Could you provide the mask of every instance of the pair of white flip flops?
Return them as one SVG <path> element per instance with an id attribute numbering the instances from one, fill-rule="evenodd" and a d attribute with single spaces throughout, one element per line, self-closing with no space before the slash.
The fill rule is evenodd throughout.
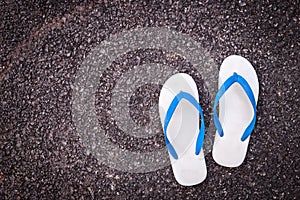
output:
<path id="1" fill-rule="evenodd" d="M 171 162 L 172 168 L 175 178 L 179 184 L 187 186 L 198 184 L 204 181 L 207 175 L 206 165 L 202 147 L 205 132 L 203 111 L 199 103 L 198 89 L 192 77 L 187 74 L 181 73 L 171 76 L 165 83 L 161 91 L 159 99 L 159 109 L 161 121 L 164 131 L 165 140 Z M 238 167 L 244 161 L 248 147 L 250 135 L 254 127 L 256 119 L 256 105 L 258 100 L 259 86 L 257 74 L 249 61 L 240 56 L 233 55 L 226 58 L 221 65 L 219 73 L 219 90 L 216 96 L 214 104 L 214 122 L 217 129 L 212 152 L 213 158 L 219 165 L 230 167 Z M 219 116 L 216 111 L 217 105 L 219 105 Z M 201 123 L 199 128 L 199 118 L 201 118 Z"/>

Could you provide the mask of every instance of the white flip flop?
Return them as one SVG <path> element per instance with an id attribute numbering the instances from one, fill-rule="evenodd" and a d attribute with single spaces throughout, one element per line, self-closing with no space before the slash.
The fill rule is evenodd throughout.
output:
<path id="1" fill-rule="evenodd" d="M 197 185 L 205 180 L 207 173 L 206 165 L 202 148 L 205 130 L 204 123 L 204 118 L 201 106 L 199 104 L 197 87 L 192 77 L 187 74 L 179 73 L 172 76 L 166 81 L 161 90 L 159 100 L 159 110 L 161 122 L 163 126 L 165 140 L 171 162 L 173 173 L 177 182 L 182 185 L 187 186 Z M 201 117 L 201 125 L 199 130 L 199 113 Z"/>
<path id="2" fill-rule="evenodd" d="M 256 107 L 258 99 L 259 89 L 259 84 L 257 75 L 254 68 L 248 60 L 240 56 L 233 55 L 226 58 L 221 65 L 219 73 L 219 89 L 214 102 L 214 121 L 217 129 L 214 142 L 212 154 L 215 161 L 217 164 L 227 167 L 238 167 L 244 161 L 247 151 L 251 132 L 253 131 L 256 120 Z M 217 115 L 216 108 L 219 102 L 219 119 Z"/>

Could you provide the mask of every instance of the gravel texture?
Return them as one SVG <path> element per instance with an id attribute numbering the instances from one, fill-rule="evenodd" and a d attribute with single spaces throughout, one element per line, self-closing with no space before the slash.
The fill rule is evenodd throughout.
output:
<path id="1" fill-rule="evenodd" d="M 299 1 L 265 1 L 261 2 L 247 1 L 205 1 L 196 3 L 188 1 L 103 1 L 99 2 L 87 1 L 44 1 L 34 2 L 5 0 L 0 2 L 1 35 L 0 40 L 0 101 L 0 199 L 192 199 L 300 199 L 299 118 L 299 85 L 300 20 Z M 244 56 L 255 66 L 260 82 L 260 94 L 257 109 L 257 123 L 249 144 L 249 150 L 244 164 L 237 168 L 227 168 L 216 165 L 210 154 L 206 155 L 208 171 L 207 179 L 201 184 L 191 187 L 181 187 L 174 179 L 170 165 L 152 172 L 144 173 L 129 173 L 116 170 L 98 161 L 92 154 L 88 154 L 72 120 L 72 87 L 80 64 L 93 48 L 113 34 L 140 27 L 166 27 L 187 34 L 209 51 L 210 56 L 219 67 L 226 55 L 237 54 Z M 166 52 L 156 49 L 146 49 L 132 52 L 119 58 L 110 68 L 117 73 L 123 74 L 129 66 L 147 63 L 166 63 L 187 72 L 192 73 L 190 64 L 179 56 L 167 57 Z M 149 123 L 148 110 L 158 101 L 159 85 L 144 85 L 130 97 L 130 115 L 137 124 L 142 125 Z M 133 151 L 147 152 L 164 146 L 162 134 L 152 136 L 145 141 L 112 131 L 107 131 L 107 136 L 121 148 Z M 99 97 L 96 103 L 99 118 L 106 116 L 101 110 L 106 109 L 112 87 L 117 77 L 107 72 L 99 84 Z M 102 126 L 110 127 L 109 118 L 99 122 Z M 195 75 L 198 84 L 201 90 L 201 78 Z M 208 104 L 208 99 L 201 99 L 204 105 Z M 210 112 L 207 107 L 206 116 Z M 106 92 L 101 96 L 101 90 Z"/>

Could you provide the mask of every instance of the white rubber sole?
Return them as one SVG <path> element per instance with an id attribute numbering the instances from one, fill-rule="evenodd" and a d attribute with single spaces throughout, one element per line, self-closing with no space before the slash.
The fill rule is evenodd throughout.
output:
<path id="1" fill-rule="evenodd" d="M 184 186 L 190 186 L 198 184 L 204 181 L 207 175 L 207 170 L 202 148 L 199 155 L 195 155 L 196 142 L 199 131 L 199 113 L 193 105 L 186 100 L 182 100 L 177 107 L 169 124 L 167 131 L 167 135 L 171 143 L 177 152 L 178 160 L 174 159 L 169 152 L 173 173 L 177 182 Z M 193 96 L 198 102 L 199 100 L 197 87 L 192 77 L 187 74 L 179 73 L 172 76 L 166 81 L 161 90 L 159 100 L 159 112 L 162 125 L 164 124 L 166 113 L 174 97 L 181 91 L 187 92 Z"/>
<path id="2" fill-rule="evenodd" d="M 243 162 L 247 152 L 250 136 L 244 141 L 240 141 L 244 131 L 251 121 L 253 117 L 253 108 L 246 94 L 242 88 L 237 82 L 228 89 L 220 100 L 219 105 L 219 118 L 223 128 L 224 136 L 220 137 L 218 132 L 216 132 L 212 153 L 214 161 L 218 164 L 227 167 L 239 167 Z M 240 56 L 233 55 L 226 58 L 221 65 L 219 73 L 219 87 L 235 72 L 243 77 L 249 84 L 253 92 L 256 103 L 258 102 L 259 86 L 258 78 L 254 68 L 248 60 Z"/>

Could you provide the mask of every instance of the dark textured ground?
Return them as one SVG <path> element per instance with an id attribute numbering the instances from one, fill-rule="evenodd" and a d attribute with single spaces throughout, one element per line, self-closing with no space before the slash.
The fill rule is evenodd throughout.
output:
<path id="1" fill-rule="evenodd" d="M 1 116 L 0 125 L 0 199 L 134 199 L 147 198 L 168 199 L 172 198 L 209 199 L 273 199 L 300 199 L 299 117 L 299 80 L 300 20 L 299 1 L 274 1 L 266 3 L 259 3 L 239 1 L 235 3 L 231 2 L 207 1 L 200 3 L 169 1 L 154 1 L 150 3 L 134 2 L 120 3 L 113 1 L 106 1 L 99 3 L 78 0 L 71 2 L 40 1 L 36 3 L 22 1 L 2 0 L 0 4 L 1 33 L 0 38 L 0 81 Z M 110 168 L 100 163 L 91 155 L 87 155 L 72 122 L 71 115 L 71 87 L 79 64 L 91 49 L 110 35 L 129 28 L 150 27 L 167 27 L 188 34 L 210 51 L 213 59 L 219 65 L 224 58 L 231 54 L 239 54 L 247 58 L 256 68 L 260 82 L 260 95 L 258 105 L 258 121 L 250 142 L 247 157 L 242 166 L 232 169 L 221 167 L 214 162 L 210 154 L 206 156 L 208 171 L 208 177 L 202 184 L 191 187 L 183 187 L 177 184 L 172 174 L 170 166 L 154 172 L 139 174 L 121 172 Z M 155 58 L 145 56 L 150 61 L 164 55 L 154 49 Z M 130 61 L 131 56 L 123 58 Z M 158 137 L 161 146 L 163 140 Z M 144 52 L 134 52 L 140 55 Z M 158 92 L 156 87 L 152 92 Z M 133 150 L 135 145 L 129 145 Z"/>

